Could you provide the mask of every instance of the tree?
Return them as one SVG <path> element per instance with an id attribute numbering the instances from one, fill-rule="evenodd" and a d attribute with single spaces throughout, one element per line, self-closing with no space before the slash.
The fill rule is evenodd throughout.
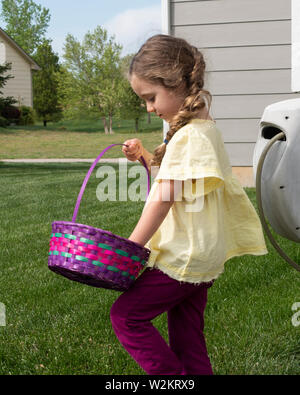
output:
<path id="1" fill-rule="evenodd" d="M 12 97 L 3 97 L 3 94 L 2 89 L 5 85 L 9 79 L 14 78 L 12 75 L 6 73 L 11 69 L 11 63 L 5 62 L 4 64 L 0 65 L 0 90 L 1 88 L 0 95 L 0 111 L 2 111 L 5 106 L 8 106 L 16 103 L 17 101 Z"/>
<path id="2" fill-rule="evenodd" d="M 28 54 L 32 56 L 39 45 L 41 45 L 45 37 L 45 34 L 49 24 L 50 18 L 49 10 L 36 3 L 32 0 L 2 0 L 2 7 L 1 18 L 6 25 L 5 28 L 6 33 L 13 38 L 22 49 Z"/>
<path id="3" fill-rule="evenodd" d="M 42 118 L 45 127 L 47 126 L 47 122 L 53 119 L 53 115 L 60 115 L 61 111 L 58 100 L 58 78 L 57 76 L 60 70 L 58 56 L 53 52 L 51 44 L 49 40 L 45 40 L 38 48 L 34 58 L 41 68 L 42 69 L 34 73 L 33 78 L 33 85 L 34 107 L 38 115 Z"/>
<path id="4" fill-rule="evenodd" d="M 8 74 L 6 74 L 10 69 L 11 71 L 11 63 L 5 62 L 4 64 L 0 64 L 0 89 L 2 89 L 5 85 L 9 79 L 14 78 L 12 75 Z M 3 93 L 4 92 L 0 91 L 0 95 L 3 95 Z"/>
<path id="5" fill-rule="evenodd" d="M 128 79 L 128 75 L 129 66 L 134 55 L 128 55 L 121 59 L 121 71 L 123 78 L 121 85 L 120 94 L 120 106 L 118 110 L 118 114 L 120 118 L 129 120 L 133 119 L 135 122 L 135 129 L 137 133 L 139 129 L 139 122 L 140 118 L 144 116 L 146 112 L 144 101 L 139 98 L 132 89 Z"/>
<path id="6" fill-rule="evenodd" d="M 98 26 L 93 32 L 89 32 L 85 35 L 82 44 L 71 35 L 67 35 L 64 50 L 64 66 L 67 71 L 72 74 L 77 91 L 76 96 L 77 101 L 75 104 L 73 94 L 74 90 L 69 84 L 72 77 L 69 76 L 68 80 L 63 87 L 66 107 L 72 103 L 80 111 L 84 110 L 86 115 L 91 114 L 97 114 L 102 120 L 104 124 L 105 133 L 113 133 L 112 128 L 112 118 L 118 108 L 120 100 L 120 87 L 122 80 L 119 64 L 122 47 L 116 43 L 114 37 L 109 37 L 106 30 Z"/>
<path id="7" fill-rule="evenodd" d="M 60 72 L 57 76 L 58 80 L 58 99 L 59 105 L 62 109 L 64 118 L 69 119 L 81 118 L 83 115 L 87 116 L 91 115 L 86 112 L 86 108 L 88 105 L 86 96 L 81 95 L 81 88 L 78 81 L 72 73 L 66 69 L 65 65 L 60 65 Z"/>
<path id="8" fill-rule="evenodd" d="M 139 122 L 141 118 L 146 114 L 145 106 L 143 102 L 135 93 L 132 89 L 130 83 L 125 78 L 123 81 L 122 92 L 120 96 L 120 107 L 118 112 L 120 118 L 130 120 L 134 119 L 135 123 L 135 131 L 138 132 L 139 130 Z"/>

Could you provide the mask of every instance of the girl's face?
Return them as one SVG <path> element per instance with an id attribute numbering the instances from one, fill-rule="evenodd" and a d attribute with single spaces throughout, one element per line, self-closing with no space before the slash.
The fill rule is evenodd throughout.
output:
<path id="1" fill-rule="evenodd" d="M 146 102 L 147 111 L 156 113 L 159 117 L 170 123 L 173 118 L 178 112 L 185 98 L 183 90 L 179 91 L 180 93 L 175 92 L 167 89 L 159 84 L 154 84 L 140 78 L 133 73 L 131 77 L 131 86 L 135 93 Z"/>

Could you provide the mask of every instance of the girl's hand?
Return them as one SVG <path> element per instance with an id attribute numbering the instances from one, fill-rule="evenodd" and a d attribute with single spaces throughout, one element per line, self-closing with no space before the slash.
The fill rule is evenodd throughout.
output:
<path id="1" fill-rule="evenodd" d="M 143 147 L 142 142 L 138 139 L 131 139 L 124 142 L 125 145 L 122 147 L 122 151 L 125 155 L 128 160 L 131 161 L 135 161 L 139 159 L 143 154 Z"/>

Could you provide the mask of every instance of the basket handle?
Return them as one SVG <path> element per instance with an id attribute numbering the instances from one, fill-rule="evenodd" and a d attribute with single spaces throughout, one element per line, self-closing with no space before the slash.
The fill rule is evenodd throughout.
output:
<path id="1" fill-rule="evenodd" d="M 72 222 L 76 223 L 76 220 L 81 201 L 82 197 L 88 181 L 96 165 L 104 154 L 111 148 L 115 146 L 122 146 L 126 144 L 112 144 L 105 148 L 97 157 L 87 173 L 78 196 L 77 200 L 73 214 Z M 147 165 L 142 155 L 140 158 L 143 164 L 147 171 L 148 183 L 147 190 L 149 196 L 151 182 L 150 179 L 150 174 Z"/>

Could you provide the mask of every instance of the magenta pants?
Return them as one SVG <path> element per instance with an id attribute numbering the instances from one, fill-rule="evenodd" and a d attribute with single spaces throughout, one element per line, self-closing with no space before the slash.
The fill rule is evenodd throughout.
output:
<path id="1" fill-rule="evenodd" d="M 111 322 L 117 337 L 123 346 L 147 374 L 154 375 L 209 375 L 213 374 L 207 351 L 203 332 L 204 328 L 204 312 L 207 300 L 207 290 L 214 282 L 198 284 L 182 283 L 171 278 L 157 269 L 147 268 L 130 289 L 122 294 L 111 307 Z M 169 345 L 150 321 L 164 312 L 168 314 Z"/>

